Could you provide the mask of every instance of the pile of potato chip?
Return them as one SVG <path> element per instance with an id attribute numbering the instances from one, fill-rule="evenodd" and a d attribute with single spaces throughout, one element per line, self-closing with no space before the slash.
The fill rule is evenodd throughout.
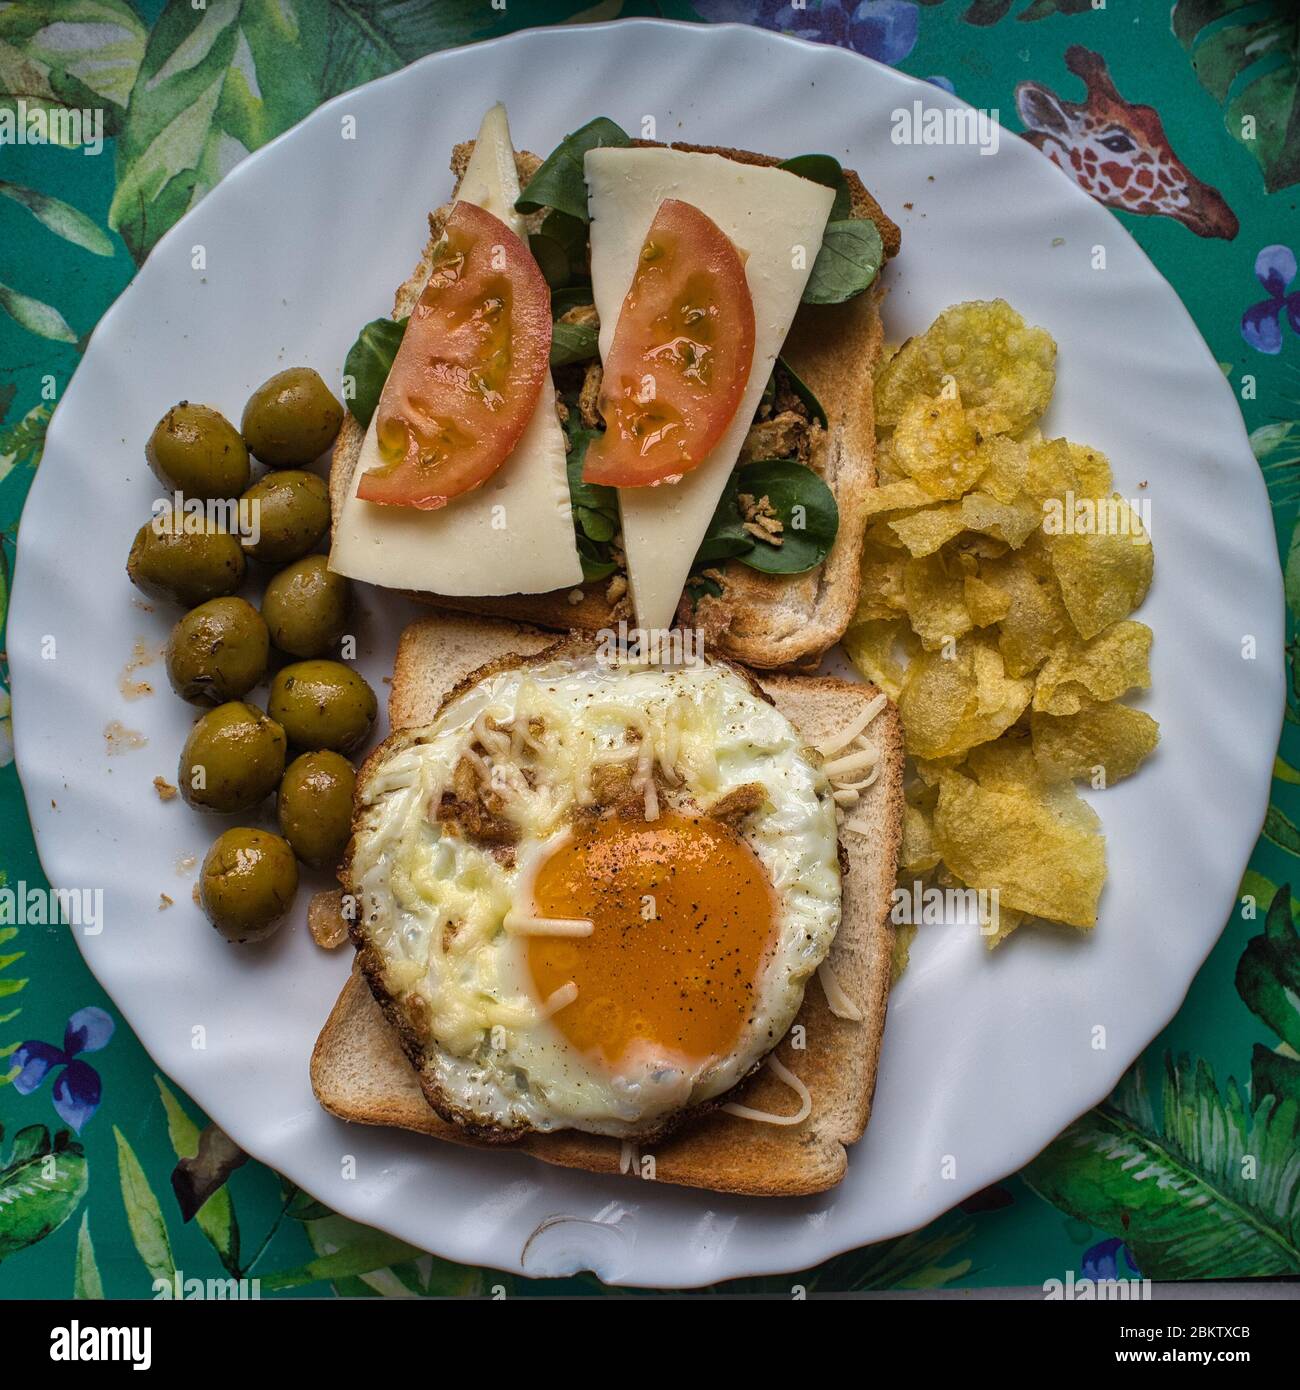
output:
<path id="1" fill-rule="evenodd" d="M 876 380 L 879 485 L 870 502 L 859 609 L 843 643 L 857 669 L 898 701 L 911 762 L 900 876 L 906 882 L 929 876 L 943 886 L 998 890 L 997 930 L 985 932 L 990 948 L 1031 917 L 1090 929 L 1105 878 L 1104 841 L 1097 816 L 1074 789 L 1078 779 L 1099 790 L 1133 773 L 1158 742 L 1158 725 L 1148 714 L 1118 701 L 1127 691 L 1148 688 L 1151 630 L 1128 616 L 1144 599 L 1152 578 L 1153 546 L 1134 509 L 1112 492 L 1110 465 L 1097 451 L 1062 439 L 1044 440 L 1035 423 L 1048 405 L 1055 382 L 1053 340 L 1000 300 L 955 305 L 885 362 Z"/>

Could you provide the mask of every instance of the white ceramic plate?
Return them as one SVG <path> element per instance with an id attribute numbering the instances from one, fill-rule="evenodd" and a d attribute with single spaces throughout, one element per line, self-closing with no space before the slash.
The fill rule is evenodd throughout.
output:
<path id="1" fill-rule="evenodd" d="M 9 637 L 18 757 L 43 864 L 54 885 L 103 887 L 108 921 L 100 936 L 77 936 L 85 958 L 153 1057 L 245 1148 L 341 1212 L 453 1259 L 541 1275 L 589 1266 L 610 1282 L 685 1287 L 743 1274 L 802 1269 L 843 1250 L 913 1229 L 1022 1164 L 1112 1085 L 1174 1011 L 1221 929 L 1264 810 L 1282 702 L 1282 595 L 1267 499 L 1230 390 L 1178 299 L 1119 224 L 1028 145 L 1004 132 L 999 150 L 891 144 L 890 113 L 915 101 L 952 106 L 948 94 L 846 52 L 733 26 L 698 27 L 639 21 L 535 32 L 433 57 L 334 101 L 241 165 L 164 240 L 98 328 L 54 423 L 24 516 Z M 178 398 L 208 399 L 236 418 L 252 387 L 281 366 L 309 362 L 334 381 L 357 327 L 386 310 L 425 240 L 425 213 L 448 194 L 447 153 L 496 98 L 506 98 L 518 143 L 540 152 L 598 113 L 635 132 L 653 114 L 659 137 L 777 152 L 829 151 L 860 172 L 904 231 L 904 252 L 889 271 L 888 335 L 899 341 L 952 301 L 1003 296 L 1060 343 L 1058 390 L 1047 425 L 1108 453 L 1122 494 L 1150 497 L 1158 576 L 1140 616 L 1156 630 L 1150 709 L 1163 724 L 1163 748 L 1141 774 L 1101 797 L 1111 875 L 1093 935 L 1025 931 L 990 959 L 970 929 L 923 930 L 890 1009 L 873 1120 L 838 1190 L 810 1200 L 749 1200 L 562 1171 L 507 1152 L 486 1156 L 392 1131 L 345 1127 L 319 1110 L 308 1087 L 308 1053 L 351 963 L 314 947 L 300 922 L 262 950 L 231 950 L 204 923 L 176 861 L 205 853 L 214 822 L 156 797 L 151 778 L 171 775 L 193 711 L 167 693 L 125 702 L 117 681 L 137 638 L 160 644 L 175 614 L 142 610 L 122 566 L 157 489 L 141 455 L 151 425 Z M 373 590 L 364 596 L 362 668 L 381 692 L 405 606 Z M 107 757 L 104 729 L 114 719 L 147 736 L 147 747 Z M 355 116 L 356 140 L 341 139 L 343 116 Z M 56 660 L 41 659 L 45 635 L 56 636 Z M 356 1178 L 343 1179 L 343 1155 L 356 1155 Z M 1095 245 L 1106 247 L 1106 270 L 1091 268 Z M 206 270 L 190 268 L 197 245 L 206 247 Z"/>

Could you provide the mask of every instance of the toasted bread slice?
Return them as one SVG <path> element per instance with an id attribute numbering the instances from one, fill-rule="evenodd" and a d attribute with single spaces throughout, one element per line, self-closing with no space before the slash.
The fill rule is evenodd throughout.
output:
<path id="1" fill-rule="evenodd" d="M 878 287 L 840 306 L 801 306 L 782 354 L 818 397 L 827 413 L 829 429 L 815 434 L 809 465 L 824 478 L 836 499 L 841 518 L 837 539 L 825 561 L 806 574 L 791 576 L 764 575 L 736 562 L 721 566 L 723 595 L 702 601 L 692 620 L 707 629 L 716 652 L 758 668 L 809 667 L 844 634 L 857 605 L 866 498 L 876 481 L 872 378 L 882 349 Z M 616 623 L 619 614 L 608 597 L 609 581 L 598 581 L 570 590 L 480 598 L 450 598 L 417 592 L 412 598 L 439 606 L 519 620 L 557 630 L 596 633 Z M 366 431 L 348 412 L 333 451 L 330 486 L 333 516 L 341 516 Z M 873 220 L 879 230 L 887 259 L 898 253 L 901 235 L 853 171 L 846 171 L 853 217 Z M 397 292 L 392 317 L 409 315 L 429 275 L 433 250 L 440 236 L 445 207 L 430 215 L 430 238 L 419 264 Z M 719 147 L 676 144 L 672 148 L 721 155 L 745 164 L 775 165 L 775 157 Z M 474 148 L 472 140 L 454 147 L 451 165 L 458 188 Z M 521 183 L 526 184 L 541 162 L 537 156 L 523 150 L 515 155 Z"/>
<path id="2" fill-rule="evenodd" d="M 595 1172 L 644 1171 L 640 1161 L 652 1153 L 657 1181 L 752 1195 L 798 1195 L 822 1191 L 841 1181 L 847 1166 L 846 1146 L 860 1138 L 868 1121 L 887 1001 L 893 933 L 888 910 L 901 834 L 903 743 L 897 712 L 889 705 L 870 724 L 867 736 L 881 752 L 880 776 L 853 814 L 872 832 L 843 834 L 843 914 L 828 961 L 836 979 L 864 1016 L 856 1023 L 832 1014 L 821 982 L 810 980 L 796 1023 L 774 1054 L 810 1089 L 812 1112 L 800 1125 L 777 1127 L 713 1110 L 638 1151 L 614 1139 L 574 1131 L 524 1135 L 515 1146 L 548 1162 Z M 411 1129 L 462 1144 L 489 1144 L 433 1111 L 397 1032 L 361 974 L 356 971 L 345 987 L 317 1042 L 311 1061 L 312 1086 L 323 1107 L 345 1120 Z M 553 634 L 503 621 L 448 614 L 419 621 L 406 629 L 400 642 L 390 700 L 390 718 L 395 731 L 430 722 L 452 689 L 480 667 L 532 656 L 554 643 Z M 761 678 L 760 686 L 811 742 L 826 739 L 846 725 L 877 692 L 874 687 L 827 678 L 774 675 Z M 728 1097 L 768 1113 L 791 1113 L 798 1102 L 788 1087 L 765 1067 Z"/>

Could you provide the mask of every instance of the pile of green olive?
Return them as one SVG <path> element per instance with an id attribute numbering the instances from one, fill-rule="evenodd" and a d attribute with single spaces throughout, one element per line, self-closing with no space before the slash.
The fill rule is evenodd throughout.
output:
<path id="1" fill-rule="evenodd" d="M 174 626 L 164 652 L 172 689 L 184 700 L 208 709 L 193 725 L 180 756 L 179 792 L 191 807 L 220 814 L 249 813 L 275 794 L 280 834 L 244 826 L 221 833 L 202 862 L 199 899 L 214 927 L 232 942 L 261 941 L 273 933 L 289 913 L 298 887 L 298 861 L 323 870 L 339 864 L 350 830 L 355 772 L 347 757 L 366 741 L 378 712 L 375 692 L 355 670 L 329 656 L 346 632 L 351 598 L 348 581 L 332 572 L 318 548 L 329 530 L 330 506 L 326 482 L 306 468 L 332 445 L 344 411 L 316 371 L 295 367 L 272 376 L 249 397 L 238 431 L 218 410 L 184 401 L 168 411 L 150 435 L 145 454 L 159 482 L 185 502 L 181 524 L 146 521 L 133 541 L 126 570 L 145 595 L 188 609 Z M 258 608 L 240 595 L 251 561 L 274 568 Z M 273 673 L 265 711 L 245 698 L 270 675 L 273 651 L 291 660 Z M 257 524 L 233 531 L 224 523 L 231 515 Z M 250 457 L 269 467 L 255 482 Z"/>

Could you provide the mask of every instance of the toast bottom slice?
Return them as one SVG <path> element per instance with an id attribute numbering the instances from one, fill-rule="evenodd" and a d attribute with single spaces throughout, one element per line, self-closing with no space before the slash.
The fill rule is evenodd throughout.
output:
<path id="1" fill-rule="evenodd" d="M 527 1135 L 512 1146 L 547 1162 L 599 1173 L 628 1172 L 675 1184 L 748 1195 L 789 1196 L 819 1193 L 839 1183 L 847 1168 L 847 1146 L 859 1139 L 868 1122 L 886 1011 L 893 933 L 888 911 L 902 826 L 902 733 L 896 710 L 888 705 L 869 726 L 868 736 L 881 751 L 880 776 L 853 813 L 872 833 L 844 833 L 843 920 L 828 960 L 837 982 L 864 1015 L 860 1022 L 834 1016 L 818 979 L 810 979 L 796 1023 L 773 1054 L 809 1088 L 812 1112 L 798 1125 L 774 1126 L 714 1110 L 642 1150 L 608 1137 L 573 1131 Z M 346 1121 L 404 1128 L 472 1147 L 501 1147 L 476 1140 L 428 1106 L 416 1074 L 362 976 L 351 975 L 320 1034 L 310 1062 L 313 1090 L 324 1108 Z M 395 730 L 431 721 L 445 693 L 478 666 L 511 653 L 533 654 L 554 640 L 552 636 L 517 624 L 449 614 L 413 623 L 402 635 L 390 698 L 390 718 Z M 759 683 L 811 743 L 827 738 L 840 729 L 876 694 L 875 687 L 826 678 L 777 675 Z M 800 1100 L 767 1066 L 732 1097 L 768 1114 L 792 1114 Z"/>

